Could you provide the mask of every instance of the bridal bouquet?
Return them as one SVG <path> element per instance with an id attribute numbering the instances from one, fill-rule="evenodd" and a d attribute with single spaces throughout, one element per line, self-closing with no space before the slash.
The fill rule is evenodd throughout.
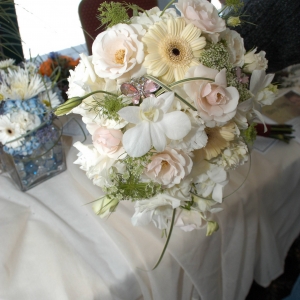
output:
<path id="1" fill-rule="evenodd" d="M 38 72 L 38 68 L 34 63 L 28 62 L 24 63 L 20 66 L 16 66 L 13 59 L 8 59 L 0 62 L 0 142 L 3 146 L 3 150 L 13 156 L 22 156 L 31 155 L 39 146 L 47 141 L 55 133 L 52 128 L 46 125 L 51 123 L 53 114 L 51 112 L 53 108 L 62 103 L 61 99 L 60 92 L 56 90 L 48 77 L 41 76 Z M 27 134 L 37 129 L 41 129 L 35 134 Z"/>
<path id="2" fill-rule="evenodd" d="M 79 164 L 91 181 L 102 189 L 104 195 L 93 203 L 94 211 L 102 217 L 106 217 L 117 209 L 119 202 L 126 200 L 132 201 L 135 209 L 131 223 L 136 226 L 152 223 L 162 231 L 177 226 L 186 231 L 206 227 L 208 236 L 218 229 L 214 214 L 222 211 L 223 189 L 228 183 L 228 171 L 246 163 L 249 155 L 247 144 L 255 139 L 254 119 L 263 120 L 259 109 L 274 102 L 277 87 L 271 84 L 274 75 L 266 75 L 267 62 L 264 51 L 257 53 L 255 48 L 246 53 L 242 37 L 235 31 L 227 27 L 230 19 L 223 19 L 215 7 L 207 0 L 178 0 L 174 8 L 168 8 L 162 11 L 157 7 L 128 16 L 127 9 L 139 10 L 136 6 L 111 2 L 102 4 L 99 9 L 99 17 L 108 28 L 96 37 L 92 49 L 92 56 L 81 55 L 80 63 L 69 77 L 68 101 L 56 110 L 56 115 L 62 115 L 70 112 L 80 114 L 91 136 L 91 144 L 85 145 L 80 142 L 73 144 L 79 151 L 75 164 Z M 228 7 L 238 1 L 227 2 Z"/>

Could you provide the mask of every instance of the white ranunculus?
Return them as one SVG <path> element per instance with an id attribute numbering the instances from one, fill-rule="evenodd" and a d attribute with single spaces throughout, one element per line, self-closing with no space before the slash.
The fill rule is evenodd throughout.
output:
<path id="1" fill-rule="evenodd" d="M 120 82 L 127 81 L 135 77 L 141 77 L 147 72 L 142 66 L 144 59 L 144 45 L 141 41 L 141 38 L 146 32 L 141 25 L 135 24 L 128 25 L 124 24 L 118 24 L 97 35 L 92 47 L 93 58 L 92 62 L 93 62 L 96 74 L 101 78 L 116 79 Z"/>
<path id="2" fill-rule="evenodd" d="M 130 106 L 122 108 L 119 112 L 119 115 L 128 122 L 136 125 L 129 129 L 124 133 L 123 140 L 123 146 L 128 154 L 133 157 L 139 157 L 144 155 L 150 150 L 152 146 L 158 151 L 163 151 L 166 147 L 168 138 L 172 140 L 178 140 L 187 135 L 191 128 L 191 122 L 185 113 L 180 111 L 168 111 L 172 106 L 174 98 L 174 92 L 168 92 L 157 97 L 151 97 L 144 99 L 142 103 L 139 107 L 135 106 Z"/>
<path id="3" fill-rule="evenodd" d="M 263 51 L 258 52 L 260 53 L 254 53 L 258 50 L 257 49 L 256 47 L 255 49 L 251 51 L 246 53 L 244 58 L 246 59 L 244 60 L 245 66 L 243 67 L 243 71 L 247 73 L 251 73 L 255 70 L 266 70 L 268 66 L 268 61 L 265 57 L 266 53 Z"/>
<path id="4" fill-rule="evenodd" d="M 144 12 L 139 12 L 139 16 L 133 16 L 131 19 L 131 24 L 137 24 L 141 25 L 146 29 L 150 28 L 149 27 L 157 22 L 173 17 L 177 17 L 177 14 L 175 9 L 174 8 L 170 8 L 165 11 L 161 17 L 162 11 L 157 7 L 153 7 L 153 8 Z"/>
<path id="5" fill-rule="evenodd" d="M 236 67 L 242 67 L 244 64 L 244 57 L 245 51 L 243 38 L 240 35 L 240 34 L 233 30 L 227 29 L 221 33 L 221 39 L 224 39 L 226 42 L 226 47 L 229 53 L 230 62 Z"/>
<path id="6" fill-rule="evenodd" d="M 131 219 L 134 226 L 146 226 L 152 221 L 157 228 L 162 229 L 167 229 L 169 222 L 172 218 L 173 210 L 181 205 L 181 201 L 178 199 L 170 195 L 166 191 L 165 193 L 156 195 L 152 198 L 144 200 L 140 200 L 135 202 L 135 212 Z"/>
<path id="7" fill-rule="evenodd" d="M 182 16 L 186 19 L 186 22 L 194 24 L 195 26 L 199 28 L 205 33 L 207 33 L 209 38 L 215 43 L 219 40 L 219 34 L 226 29 L 226 25 L 224 19 L 220 18 L 217 10 L 214 5 L 206 0 L 188 0 L 190 1 L 182 0 L 178 0 L 178 3 L 174 4 L 179 11 L 180 11 Z"/>
<path id="8" fill-rule="evenodd" d="M 165 150 L 156 154 L 151 157 L 151 162 L 146 166 L 145 173 L 148 177 L 157 182 L 161 184 L 163 188 L 169 188 L 175 185 L 180 183 L 190 172 L 192 168 L 193 163 L 189 155 L 180 150 L 173 149 L 167 147 Z"/>
<path id="9" fill-rule="evenodd" d="M 235 87 L 227 87 L 226 70 L 224 69 L 220 71 L 208 68 L 203 65 L 198 65 L 190 68 L 185 77 L 188 78 L 199 77 L 210 78 L 214 81 L 201 80 L 186 82 L 184 85 L 184 89 L 189 97 L 195 104 L 198 111 L 199 115 L 205 122 L 208 127 L 220 126 L 223 125 L 234 117 L 239 99 L 239 93 Z"/>

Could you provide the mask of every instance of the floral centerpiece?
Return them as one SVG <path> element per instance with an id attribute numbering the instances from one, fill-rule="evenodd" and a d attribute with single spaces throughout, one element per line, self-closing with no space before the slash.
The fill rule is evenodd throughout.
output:
<path id="1" fill-rule="evenodd" d="M 64 100 L 68 98 L 66 93 L 68 89 L 68 82 L 67 78 L 68 78 L 70 74 L 70 70 L 74 70 L 74 68 L 79 64 L 79 59 L 74 59 L 71 57 L 55 52 L 51 52 L 46 60 L 41 62 L 39 66 L 39 73 L 44 76 L 51 78 L 52 80 L 56 82 L 57 87 L 61 90 L 61 94 Z"/>
<path id="2" fill-rule="evenodd" d="M 34 63 L 28 62 L 16 66 L 13 59 L 8 59 L 0 62 L 0 142 L 2 153 L 2 162 L 7 170 L 17 182 L 23 191 L 33 186 L 41 179 L 64 169 L 62 148 L 59 140 L 61 132 L 52 122 L 54 116 L 52 110 L 63 102 L 59 90 L 47 76 L 41 76 L 38 72 L 38 68 Z"/>
<path id="3" fill-rule="evenodd" d="M 267 62 L 264 52 L 246 52 L 242 37 L 226 25 L 230 21 L 207 0 L 179 0 L 175 5 L 180 14 L 173 7 L 161 11 L 157 6 L 148 11 L 142 11 L 132 17 L 128 16 L 127 9 L 139 10 L 135 6 L 111 2 L 102 4 L 99 9 L 99 17 L 108 28 L 96 37 L 92 49 L 93 55 L 88 57 L 82 54 L 80 62 L 69 78 L 69 100 L 55 111 L 58 116 L 71 112 L 81 114 L 93 142 L 87 146 L 77 141 L 74 145 L 79 151 L 76 163 L 105 194 L 93 203 L 94 211 L 102 217 L 106 217 L 116 210 L 120 202 L 126 200 L 132 201 L 135 209 L 132 221 L 133 226 L 143 226 L 153 222 L 158 229 L 165 230 L 177 226 L 186 231 L 207 227 L 207 235 L 212 234 L 218 227 L 213 215 L 222 211 L 223 189 L 228 183 L 228 171 L 237 168 L 248 160 L 249 154 L 247 142 L 255 140 L 254 119 L 262 120 L 260 106 L 273 104 L 277 87 L 271 84 L 274 75 L 266 75 Z M 239 1 L 227 1 L 227 7 L 240 5 Z"/>

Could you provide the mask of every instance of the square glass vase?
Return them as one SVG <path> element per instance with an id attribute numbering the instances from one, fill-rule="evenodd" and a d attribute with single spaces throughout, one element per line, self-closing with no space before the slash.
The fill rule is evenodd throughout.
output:
<path id="1" fill-rule="evenodd" d="M 61 130 L 55 124 L 49 124 L 49 128 L 56 133 L 49 137 L 43 142 L 29 155 L 12 155 L 4 151 L 4 146 L 0 146 L 0 160 L 2 164 L 2 169 L 9 174 L 20 190 L 25 191 L 57 175 L 66 170 L 66 163 L 61 134 Z M 29 135 L 24 137 L 23 145 L 36 133 L 32 133 Z"/>

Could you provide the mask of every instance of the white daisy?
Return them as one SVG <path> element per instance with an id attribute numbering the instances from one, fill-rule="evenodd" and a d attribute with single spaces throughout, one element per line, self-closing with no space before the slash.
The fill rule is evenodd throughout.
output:
<path id="1" fill-rule="evenodd" d="M 60 105 L 61 103 L 61 102 L 58 95 L 54 92 L 51 90 L 46 90 L 38 95 L 39 100 L 47 107 L 50 108 L 54 108 Z"/>
<path id="2" fill-rule="evenodd" d="M 21 138 L 15 141 L 12 140 L 14 140 L 21 136 L 21 135 L 25 133 L 25 131 L 19 126 L 21 125 L 17 123 L 13 123 L 11 120 L 11 115 L 9 114 L 5 114 L 7 115 L 0 115 L 0 141 L 3 145 L 7 144 L 8 147 L 16 148 L 22 145 L 23 138 Z M 11 141 L 13 141 L 14 142 L 8 143 Z"/>

